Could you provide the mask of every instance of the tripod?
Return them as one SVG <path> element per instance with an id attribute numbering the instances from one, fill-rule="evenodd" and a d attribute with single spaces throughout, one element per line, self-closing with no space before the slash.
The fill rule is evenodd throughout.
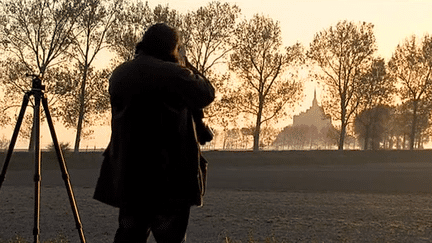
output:
<path id="1" fill-rule="evenodd" d="M 35 104 L 34 109 L 33 123 L 35 151 L 34 155 L 35 169 L 34 181 L 35 185 L 34 216 L 34 230 L 33 228 L 34 243 L 39 243 L 40 227 L 40 215 L 41 181 L 41 159 L 40 136 L 40 108 L 41 102 L 44 109 L 47 119 L 51 135 L 63 178 L 67 191 L 75 220 L 77 230 L 78 230 L 81 243 L 86 243 L 80 218 L 66 165 L 63 154 L 58 142 L 51 116 L 48 107 L 48 102 L 44 92 L 45 88 L 40 78 L 36 75 L 26 75 L 33 77 L 32 82 L 32 89 L 25 93 L 19 115 L 5 159 L 0 177 L 0 189 L 5 179 L 5 176 L 13 151 L 24 116 L 26 108 L 29 102 L 30 97 L 33 96 Z"/>

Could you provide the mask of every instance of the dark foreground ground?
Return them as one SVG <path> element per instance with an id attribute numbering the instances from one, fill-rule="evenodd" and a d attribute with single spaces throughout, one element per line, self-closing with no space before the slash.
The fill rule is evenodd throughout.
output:
<path id="1" fill-rule="evenodd" d="M 188 242 L 222 242 L 226 236 L 244 243 L 250 234 L 259 242 L 264 242 L 265 238 L 274 236 L 283 242 L 432 242 L 432 151 L 383 151 L 373 152 L 351 151 L 292 151 L 288 152 L 205 152 L 209 163 L 208 191 L 204 208 L 193 208 L 188 235 Z M 78 155 L 67 155 L 67 161 L 88 242 L 111 242 L 117 226 L 117 210 L 92 200 L 92 196 L 100 165 L 100 153 L 83 153 Z M 0 190 L 0 239 L 8 239 L 18 234 L 32 240 L 33 210 L 33 169 L 30 155 L 18 152 L 13 158 L 3 186 Z M 41 231 L 43 239 L 52 238 L 61 231 L 73 242 L 79 242 L 60 173 L 51 155 L 47 154 L 43 156 Z M 4 159 L 0 156 L 0 164 Z"/>

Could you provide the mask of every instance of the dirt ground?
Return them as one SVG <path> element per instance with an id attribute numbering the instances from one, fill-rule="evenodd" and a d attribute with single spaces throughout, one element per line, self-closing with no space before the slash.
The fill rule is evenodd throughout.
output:
<path id="1" fill-rule="evenodd" d="M 432 242 L 432 163 L 428 162 L 427 153 L 421 156 L 406 154 L 327 154 L 323 152 L 318 154 L 268 152 L 263 154 L 211 152 L 206 154 L 210 163 L 207 194 L 204 207 L 192 209 L 188 233 L 188 242 L 223 242 L 225 237 L 244 242 L 251 236 L 258 242 L 265 242 L 266 238 L 273 237 L 284 242 Z M 0 239 L 9 239 L 18 234 L 31 241 L 33 225 L 33 172 L 29 169 L 21 168 L 8 171 L 5 182 L 0 190 Z M 87 242 L 104 243 L 112 241 L 117 225 L 117 209 L 107 206 L 92 199 L 95 183 L 98 176 L 98 165 L 81 167 L 72 165 L 70 172 Z M 62 232 L 72 242 L 80 242 L 59 170 L 50 168 L 43 170 L 42 181 L 41 240 L 53 238 Z"/>

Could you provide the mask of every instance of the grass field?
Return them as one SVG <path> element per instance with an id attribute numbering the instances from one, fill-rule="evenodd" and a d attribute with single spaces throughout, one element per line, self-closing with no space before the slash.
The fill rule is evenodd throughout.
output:
<path id="1" fill-rule="evenodd" d="M 203 208 L 193 208 L 188 231 L 188 242 L 279 242 L 432 242 L 432 172 L 432 151 L 296 151 L 274 152 L 231 152 L 213 151 L 204 153 L 209 161 L 208 191 Z M 112 242 L 117 225 L 118 210 L 93 200 L 92 196 L 100 165 L 101 153 L 83 153 L 76 155 L 70 154 L 66 157 L 87 241 L 98 243 Z M 0 242 L 18 235 L 31 242 L 33 211 L 33 168 L 30 154 L 14 154 L 4 185 L 0 190 Z M 79 242 L 65 189 L 54 158 L 44 154 L 43 161 L 42 185 L 41 234 L 43 240 L 55 239 L 61 233 L 72 242 Z M 0 155 L 0 166 L 3 159 Z"/>

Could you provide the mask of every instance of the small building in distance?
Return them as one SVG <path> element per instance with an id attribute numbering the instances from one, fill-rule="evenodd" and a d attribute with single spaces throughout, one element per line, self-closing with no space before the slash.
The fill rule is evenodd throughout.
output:
<path id="1" fill-rule="evenodd" d="M 314 92 L 314 98 L 312 102 L 312 106 L 304 112 L 302 112 L 299 114 L 294 116 L 293 119 L 293 126 L 303 126 L 305 125 L 310 127 L 311 126 L 315 126 L 319 132 L 320 130 L 324 128 L 328 128 L 332 126 L 331 122 L 331 118 L 330 116 L 325 114 L 324 110 L 320 105 L 319 107 L 318 102 L 316 96 L 316 89 Z"/>
<path id="2" fill-rule="evenodd" d="M 280 149 L 294 149 L 298 150 L 309 149 L 328 149 L 335 144 L 335 133 L 336 131 L 332 124 L 331 117 L 325 113 L 323 107 L 319 105 L 316 95 L 316 89 L 314 92 L 314 97 L 311 107 L 305 111 L 293 117 L 293 124 L 286 127 L 280 132 L 273 143 L 273 147 Z"/>

